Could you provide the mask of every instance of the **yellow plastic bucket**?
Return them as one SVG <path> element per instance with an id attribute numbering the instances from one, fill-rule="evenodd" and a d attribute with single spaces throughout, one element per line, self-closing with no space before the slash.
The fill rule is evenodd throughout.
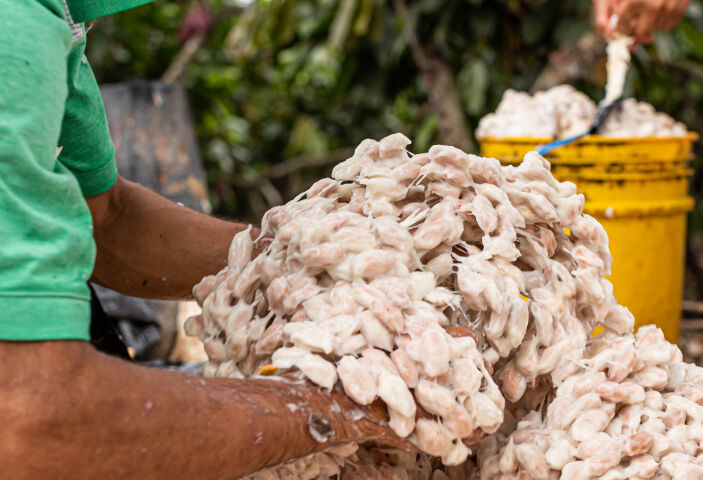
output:
<path id="1" fill-rule="evenodd" d="M 575 183 L 586 198 L 585 212 L 597 218 L 609 235 L 611 252 L 614 259 L 611 280 L 619 303 L 628 307 L 635 317 L 637 326 L 655 323 L 663 330 L 668 340 L 674 343 L 678 341 L 682 296 L 686 215 L 693 205 L 693 200 L 688 194 L 688 179 L 692 172 L 688 167 L 694 141 L 699 137 L 694 132 L 684 137 L 617 138 L 596 136 L 585 137 L 576 143 L 559 148 L 548 155 L 554 176 L 561 181 L 569 180 Z M 519 163 L 527 152 L 534 150 L 536 146 L 550 142 L 548 138 L 479 138 L 483 156 L 500 159 L 503 163 Z"/>

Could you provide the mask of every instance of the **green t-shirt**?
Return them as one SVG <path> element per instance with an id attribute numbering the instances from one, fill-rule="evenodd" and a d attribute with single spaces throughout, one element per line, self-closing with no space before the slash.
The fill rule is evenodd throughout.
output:
<path id="1" fill-rule="evenodd" d="M 76 23 L 80 23 L 128 9 L 148 3 L 153 0 L 66 0 L 73 19 Z"/>
<path id="2" fill-rule="evenodd" d="M 92 233 L 92 219 L 84 197 L 96 195 L 110 189 L 117 177 L 114 152 L 97 83 L 85 56 L 85 32 L 81 27 L 71 30 L 61 0 L 0 0 L 0 79 L 0 248 L 0 340 L 89 339 L 90 297 L 86 281 L 92 273 L 96 251 Z M 85 20 L 147 2 L 143 0 L 68 0 L 75 18 Z"/>

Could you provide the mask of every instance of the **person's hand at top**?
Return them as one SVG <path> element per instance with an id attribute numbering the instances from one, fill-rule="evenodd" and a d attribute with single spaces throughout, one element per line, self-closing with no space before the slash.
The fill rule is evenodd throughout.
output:
<path id="1" fill-rule="evenodd" d="M 616 33 L 622 33 L 633 37 L 637 43 L 652 43 L 654 30 L 671 30 L 682 18 L 689 4 L 689 0 L 594 0 L 595 18 L 596 26 L 600 34 L 609 40 Z M 616 16 L 618 21 L 615 25 L 611 24 L 611 16 Z"/>

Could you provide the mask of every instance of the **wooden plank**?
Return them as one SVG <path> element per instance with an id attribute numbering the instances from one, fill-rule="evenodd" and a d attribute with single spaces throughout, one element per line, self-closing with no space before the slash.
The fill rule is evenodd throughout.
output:
<path id="1" fill-rule="evenodd" d="M 196 137 L 186 92 L 180 84 L 168 84 L 160 82 L 134 81 L 100 87 L 116 152 L 118 169 L 125 178 L 135 181 L 168 198 L 196 210 L 209 213 L 210 205 L 207 196 L 205 174 Z"/>
<path id="2" fill-rule="evenodd" d="M 682 302 L 682 309 L 685 317 L 688 312 L 699 314 L 703 314 L 703 302 L 700 301 L 684 300 Z"/>
<path id="3" fill-rule="evenodd" d="M 686 319 L 681 321 L 680 326 L 680 330 L 684 331 L 699 330 L 703 330 L 703 318 L 697 318 L 695 319 Z"/>

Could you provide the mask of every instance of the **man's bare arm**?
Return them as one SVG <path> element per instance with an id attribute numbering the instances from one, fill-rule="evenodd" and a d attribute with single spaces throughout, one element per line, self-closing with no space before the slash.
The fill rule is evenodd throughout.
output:
<path id="1" fill-rule="evenodd" d="M 344 417 L 361 409 L 338 390 L 330 395 L 306 384 L 289 384 L 278 380 L 215 380 L 136 366 L 101 354 L 84 341 L 55 342 L 0 342 L 0 418 L 4 419 L 0 436 L 0 478 L 26 479 L 125 478 L 171 479 L 175 478 L 214 479 L 238 478 L 269 465 L 354 440 L 368 440 L 387 435 L 383 406 L 363 407 L 366 417 L 354 422 Z M 318 444 L 309 432 L 311 418 L 322 426 L 329 422 L 334 434 L 327 443 Z M 342 408 L 329 408 L 334 402 Z"/>
<path id="2" fill-rule="evenodd" d="M 104 193 L 87 199 L 93 217 L 95 238 L 98 250 L 92 281 L 128 295 L 151 298 L 176 299 L 189 297 L 193 286 L 206 275 L 216 273 L 226 265 L 229 246 L 234 235 L 247 226 L 217 219 L 194 211 L 170 201 L 139 185 L 119 177 L 114 186 Z M 252 235 L 258 235 L 258 229 Z"/>

